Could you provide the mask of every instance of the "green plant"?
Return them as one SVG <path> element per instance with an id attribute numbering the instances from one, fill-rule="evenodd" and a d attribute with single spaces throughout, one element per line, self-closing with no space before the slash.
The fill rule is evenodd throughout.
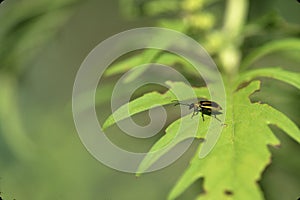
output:
<path id="1" fill-rule="evenodd" d="M 267 14 L 253 22 L 246 22 L 249 7 L 247 0 L 226 0 L 226 9 L 223 15 L 223 24 L 217 23 L 222 18 L 214 11 L 220 9 L 220 3 L 212 0 L 160 1 L 150 0 L 152 1 L 133 1 L 133 6 L 127 3 L 124 10 L 137 16 L 159 16 L 158 25 L 180 31 L 192 37 L 201 43 L 213 57 L 218 64 L 223 76 L 227 97 L 226 127 L 222 131 L 221 136 L 216 145 L 207 157 L 199 159 L 198 155 L 201 148 L 201 144 L 190 165 L 170 193 L 168 199 L 175 199 L 195 181 L 200 178 L 204 178 L 204 192 L 200 194 L 199 199 L 263 199 L 263 195 L 256 182 L 260 180 L 262 172 L 270 162 L 271 155 L 267 145 L 277 146 L 281 143 L 274 135 L 269 126 L 274 125 L 280 128 L 300 144 L 300 132 L 298 126 L 284 114 L 270 106 L 259 102 L 251 102 L 249 97 L 255 92 L 260 90 L 260 78 L 269 78 L 279 80 L 300 89 L 300 73 L 286 70 L 276 66 L 253 67 L 255 62 L 268 54 L 288 50 L 300 51 L 300 40 L 294 36 L 300 33 L 300 28 L 287 23 L 277 15 L 273 13 Z M 108 76 L 122 73 L 153 58 L 157 58 L 156 62 L 171 66 L 180 63 L 182 72 L 192 80 L 197 79 L 190 67 L 184 60 L 165 52 L 145 50 L 141 54 L 127 58 L 111 67 L 105 72 Z M 141 112 L 148 110 L 157 104 L 168 105 L 174 97 L 171 91 L 162 94 L 153 91 L 128 103 L 130 114 L 125 113 L 127 105 L 122 106 L 117 110 L 104 122 L 103 129 L 107 128 L 116 122 Z M 160 149 L 174 139 L 181 122 L 193 125 L 188 115 L 175 121 L 166 128 L 166 135 L 160 138 L 149 152 Z M 144 159 L 139 168 L 138 174 L 142 173 L 170 149 L 167 149 L 158 156 L 149 155 Z M 195 87 L 194 90 L 199 98 L 210 98 L 206 87 Z M 185 92 L 186 84 L 178 82 L 167 82 L 172 89 Z M 203 123 L 202 128 L 197 129 L 196 138 L 205 138 L 208 124 L 208 120 Z M 192 136 L 186 131 L 178 133 L 182 136 L 176 138 L 173 147 L 180 142 Z M 143 70 L 131 74 L 127 80 L 132 82 Z"/>
<path id="2" fill-rule="evenodd" d="M 0 104 L 0 124 L 4 139 L 9 145 L 15 156 L 23 160 L 29 159 L 33 158 L 34 152 L 32 148 L 33 144 L 30 138 L 25 133 L 21 118 L 21 109 L 18 104 L 19 98 L 20 82 L 19 78 L 24 76 L 25 72 L 30 68 L 30 64 L 43 49 L 54 36 L 58 32 L 58 28 L 63 26 L 73 14 L 78 4 L 77 0 L 55 1 L 32 1 L 22 2 L 6 2 L 1 5 L 1 14 L 0 22 L 1 26 L 0 33 L 0 41 L 1 45 L 0 52 Z"/>

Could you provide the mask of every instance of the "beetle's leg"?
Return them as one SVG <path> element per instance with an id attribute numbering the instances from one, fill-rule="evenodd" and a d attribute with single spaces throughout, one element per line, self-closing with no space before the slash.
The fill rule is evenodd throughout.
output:
<path id="1" fill-rule="evenodd" d="M 217 119 L 221 124 L 223 126 L 227 126 L 227 124 L 221 122 L 222 121 L 215 116 L 217 115 L 214 115 L 215 119 Z"/>
<path id="2" fill-rule="evenodd" d="M 220 122 L 222 121 L 215 116 L 217 115 L 214 115 L 215 119 L 216 119 Z"/>
<path id="3" fill-rule="evenodd" d="M 196 115 L 194 111 L 191 117 L 191 119 Z"/>
<path id="4" fill-rule="evenodd" d="M 202 118 L 204 122 L 205 120 L 204 119 L 204 115 L 202 111 L 201 114 L 202 112 Z"/>
<path id="5" fill-rule="evenodd" d="M 196 115 L 198 115 L 199 111 L 198 109 L 194 108 L 194 112 L 193 113 L 192 118 Z"/>
<path id="6" fill-rule="evenodd" d="M 201 112 L 201 115 L 204 122 L 204 115 L 202 111 L 201 107 L 196 108 L 194 109 L 198 112 L 197 113 Z"/>

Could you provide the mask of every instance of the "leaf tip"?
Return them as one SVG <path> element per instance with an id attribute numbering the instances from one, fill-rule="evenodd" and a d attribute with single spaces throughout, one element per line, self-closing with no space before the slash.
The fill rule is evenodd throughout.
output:
<path id="1" fill-rule="evenodd" d="M 107 118 L 105 122 L 104 122 L 102 126 L 102 130 L 105 130 L 116 122 L 114 120 L 111 116 Z"/>

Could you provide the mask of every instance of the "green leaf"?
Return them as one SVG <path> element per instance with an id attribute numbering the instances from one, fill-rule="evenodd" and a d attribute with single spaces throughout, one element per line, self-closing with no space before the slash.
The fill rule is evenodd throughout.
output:
<path id="1" fill-rule="evenodd" d="M 122 61 L 118 62 L 115 64 L 111 66 L 105 71 L 104 75 L 106 76 L 110 76 L 118 74 L 123 73 L 139 65 L 143 64 L 141 56 L 133 56 L 131 57 L 126 59 Z"/>
<path id="2" fill-rule="evenodd" d="M 144 67 L 144 66 L 140 68 L 139 66 L 151 63 L 155 63 L 164 65 L 168 66 L 172 66 L 176 64 L 181 64 L 182 68 L 182 70 L 191 75 L 197 74 L 197 73 L 190 63 L 181 57 L 175 54 L 154 49 L 148 49 L 138 55 L 132 56 L 116 63 L 109 67 L 105 72 L 105 76 L 111 76 L 119 74 L 124 73 L 130 70 L 129 74 L 124 80 L 125 84 L 134 80 L 141 74 L 145 72 L 148 68 L 149 67 Z"/>
<path id="3" fill-rule="evenodd" d="M 138 66 L 152 62 L 161 52 L 160 50 L 153 49 L 149 49 L 144 51 L 140 54 L 135 56 L 132 56 L 126 59 L 116 63 L 111 66 L 105 71 L 105 75 L 108 76 L 110 76 L 118 74 L 123 73 L 131 69 L 138 67 Z M 133 77 L 129 77 L 127 81 L 128 82 L 135 78 L 137 76 L 145 70 L 141 71 L 133 71 Z"/>
<path id="4" fill-rule="evenodd" d="M 240 85 L 260 77 L 265 77 L 280 80 L 296 87 L 300 90 L 300 74 L 287 71 L 277 68 L 264 68 L 245 72 L 240 75 L 232 85 L 226 83 L 227 93 L 227 105 L 225 126 L 218 141 L 210 153 L 204 158 L 199 157 L 202 146 L 201 144 L 190 165 L 171 192 L 168 199 L 175 199 L 199 178 L 204 178 L 204 186 L 205 193 L 199 196 L 200 199 L 263 199 L 263 195 L 257 184 L 265 167 L 270 163 L 271 155 L 268 149 L 268 145 L 276 146 L 280 144 L 279 140 L 276 138 L 268 126 L 273 125 L 277 126 L 287 133 L 293 139 L 300 143 L 300 133 L 299 129 L 290 119 L 280 112 L 265 104 L 251 103 L 249 96 L 260 89 L 260 81 L 254 81 L 242 89 L 238 89 Z M 197 126 L 200 118 L 194 117 L 192 120 L 188 115 L 172 123 L 166 130 L 166 134 L 158 140 L 141 163 L 137 172 L 137 176 L 146 171 L 150 167 L 159 159 L 178 144 L 189 138 L 205 138 L 210 124 L 215 127 L 219 125 L 216 120 L 201 122 L 201 126 Z M 193 98 L 186 93 L 188 86 L 183 83 L 177 83 L 167 82 L 172 87 L 164 94 L 160 94 L 156 92 L 149 93 L 127 104 L 122 106 L 109 117 L 105 122 L 103 126 L 104 129 L 112 125 L 116 122 L 131 116 L 137 113 L 145 111 L 157 105 L 163 105 L 170 104 L 171 100 L 177 99 L 173 93 L 180 92 L 184 98 L 183 100 Z M 197 97 L 208 97 L 207 88 L 194 88 Z"/>
<path id="5" fill-rule="evenodd" d="M 133 115 L 150 109 L 156 106 L 160 105 L 164 105 L 171 104 L 173 100 L 179 99 L 173 94 L 180 94 L 182 100 L 190 99 L 194 97 L 190 92 L 190 87 L 185 84 L 181 82 L 166 82 L 166 84 L 170 86 L 170 90 L 164 94 L 161 94 L 157 92 L 153 92 L 149 93 L 122 106 L 118 109 L 111 115 L 106 120 L 103 125 L 103 129 L 105 129 L 119 121 L 127 118 Z M 207 88 L 198 88 L 194 90 L 196 97 L 202 96 L 204 98 L 209 96 Z"/>
<path id="6" fill-rule="evenodd" d="M 154 154 L 148 154 L 144 159 L 140 165 L 137 171 L 136 175 L 138 176 L 142 173 L 153 164 L 162 156 L 170 150 L 176 145 L 185 140 L 190 138 L 194 138 L 194 137 L 199 139 L 204 137 L 208 130 L 207 128 L 210 122 L 209 120 L 205 120 L 203 123 L 201 118 L 201 124 L 202 125 L 198 126 L 199 116 L 195 116 L 192 121 L 191 115 L 187 115 L 177 120 L 168 126 L 166 130 L 166 134 L 162 137 L 161 137 L 159 141 L 155 143 L 149 152 L 154 152 L 158 150 L 162 150 L 158 153 Z M 204 90 L 198 93 L 199 96 L 206 96 L 207 91 Z M 198 127 L 192 130 L 191 132 L 191 127 Z M 221 124 L 217 123 L 217 127 Z"/>
<path id="7" fill-rule="evenodd" d="M 300 73 L 298 73 L 282 70 L 284 69 L 276 68 L 264 68 L 262 69 L 258 69 L 245 72 L 240 75 L 236 84 L 236 87 L 242 83 L 245 82 L 247 82 L 253 79 L 261 77 L 271 78 L 279 80 L 287 83 L 299 89 L 300 89 Z"/>
<path id="8" fill-rule="evenodd" d="M 150 150 L 149 152 L 154 152 L 160 150 L 160 152 L 158 153 L 153 154 L 149 153 L 140 165 L 136 174 L 138 176 L 139 176 L 147 169 L 159 159 L 159 158 L 170 150 L 177 144 L 187 139 L 196 137 L 200 138 L 204 137 L 206 132 L 207 132 L 207 129 L 200 126 L 196 129 L 192 131 L 191 132 L 191 127 L 196 127 L 199 119 L 197 120 L 191 120 L 191 115 L 188 115 L 184 117 L 177 120 L 170 125 L 166 130 L 166 134 L 157 142 L 153 146 Z M 207 127 L 209 120 L 206 120 L 204 123 Z M 198 133 L 196 134 L 193 133 Z"/>
<path id="9" fill-rule="evenodd" d="M 276 146 L 280 144 L 279 140 L 273 134 L 268 125 L 274 125 L 280 128 L 288 134 L 293 139 L 300 143 L 300 132 L 298 127 L 285 115 L 266 104 L 251 103 L 249 96 L 260 89 L 260 81 L 254 81 L 244 88 L 237 90 L 240 84 L 247 82 L 259 77 L 267 77 L 277 79 L 288 83 L 300 89 L 300 77 L 298 73 L 289 72 L 281 69 L 266 69 L 253 70 L 242 74 L 233 86 L 227 85 L 227 96 L 226 125 L 223 130 L 219 139 L 211 152 L 205 157 L 200 159 L 199 156 L 202 146 L 200 145 L 198 151 L 195 155 L 190 165 L 171 192 L 168 199 L 175 199 L 199 178 L 204 178 L 204 187 L 205 193 L 198 198 L 203 199 L 263 199 L 263 195 L 256 183 L 260 178 L 262 173 L 266 166 L 270 163 L 271 155 L 268 149 L 268 145 Z M 161 154 L 148 154 L 140 164 L 137 175 L 139 175 L 157 161 L 161 156 L 179 143 L 189 138 L 205 138 L 209 123 L 205 121 L 200 128 L 195 125 L 198 120 L 197 118 L 189 119 L 187 116 L 174 122 L 167 128 L 166 133 L 151 149 L 150 152 L 162 149 Z M 178 132 L 178 128 L 180 123 L 186 124 L 188 128 Z M 197 135 L 192 134 L 191 130 L 197 130 Z M 211 121 L 216 123 L 216 120 Z M 167 148 L 164 147 L 169 144 Z"/>
<path id="10" fill-rule="evenodd" d="M 229 95 L 227 102 L 231 102 L 227 110 L 227 114 L 226 119 L 227 127 L 224 128 L 220 138 L 214 148 L 207 157 L 199 160 L 198 152 L 194 157 L 189 167 L 173 189 L 169 195 L 169 199 L 174 199 L 177 197 L 195 181 L 199 178 L 204 178 L 204 187 L 205 193 L 201 195 L 199 199 L 256 199 L 258 200 L 264 198 L 256 182 L 260 179 L 262 171 L 270 163 L 271 155 L 266 145 L 276 146 L 280 144 L 278 140 L 273 134 L 268 125 L 274 124 L 283 130 L 300 144 L 300 132 L 297 126 L 288 118 L 280 112 L 265 104 L 250 103 L 248 96 L 259 89 L 260 85 L 259 81 L 255 81 L 246 87 L 234 93 L 233 96 Z"/>
<path id="11" fill-rule="evenodd" d="M 300 50 L 300 39 L 294 38 L 287 38 L 289 39 L 276 40 L 268 43 L 264 45 L 259 48 L 256 48 L 256 50 L 249 54 L 243 61 L 240 68 L 243 70 L 247 68 L 257 60 L 268 54 L 272 53 L 276 51 L 289 50 Z"/>

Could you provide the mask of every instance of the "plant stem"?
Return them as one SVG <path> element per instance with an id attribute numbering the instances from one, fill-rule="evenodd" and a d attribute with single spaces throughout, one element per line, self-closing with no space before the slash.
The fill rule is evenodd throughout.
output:
<path id="1" fill-rule="evenodd" d="M 225 71 L 228 75 L 232 76 L 236 74 L 239 68 L 241 55 L 239 47 L 243 40 L 243 36 L 241 34 L 241 30 L 245 23 L 248 12 L 248 0 L 227 0 L 226 10 L 224 17 L 224 23 L 222 31 L 224 36 L 223 41 L 225 41 L 224 47 L 219 54 L 221 63 Z"/>

